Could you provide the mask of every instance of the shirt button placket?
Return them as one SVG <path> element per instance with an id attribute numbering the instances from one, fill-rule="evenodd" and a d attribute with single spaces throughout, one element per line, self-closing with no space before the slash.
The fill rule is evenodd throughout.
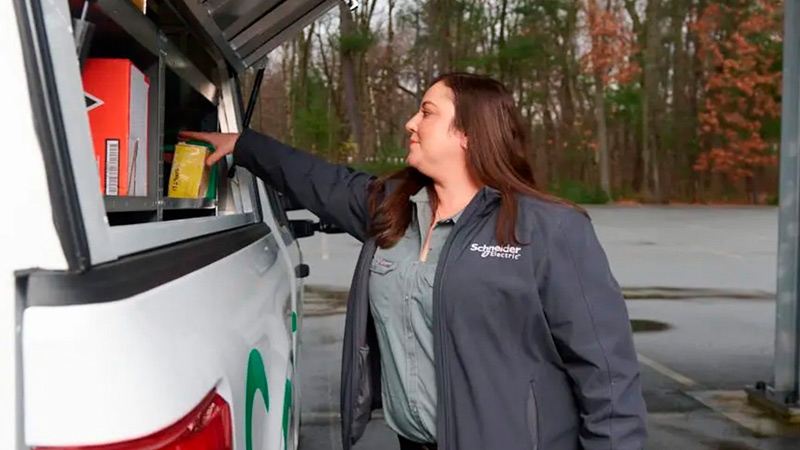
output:
<path id="1" fill-rule="evenodd" d="M 404 298 L 403 311 L 404 316 L 402 322 L 408 345 L 406 345 L 406 370 L 407 382 L 409 390 L 408 395 L 410 404 L 413 408 L 414 391 L 413 393 L 413 381 L 415 376 L 414 363 L 413 340 L 413 327 L 411 321 L 411 310 L 410 293 L 411 285 L 410 281 L 411 277 L 409 275 L 403 284 L 404 289 L 403 300 Z M 412 268 L 415 268 L 416 263 L 412 263 Z"/>

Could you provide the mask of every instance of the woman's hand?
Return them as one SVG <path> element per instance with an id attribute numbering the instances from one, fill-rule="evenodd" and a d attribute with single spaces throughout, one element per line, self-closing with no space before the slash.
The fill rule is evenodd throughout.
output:
<path id="1" fill-rule="evenodd" d="M 202 141 L 212 145 L 215 149 L 206 160 L 206 165 L 211 166 L 221 159 L 225 156 L 233 152 L 239 135 L 238 133 L 217 133 L 205 132 L 181 131 L 178 136 L 179 140 L 185 141 L 190 140 Z"/>

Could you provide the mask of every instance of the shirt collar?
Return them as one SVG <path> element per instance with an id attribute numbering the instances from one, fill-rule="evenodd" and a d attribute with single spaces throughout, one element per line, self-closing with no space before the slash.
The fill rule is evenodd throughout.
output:
<path id="1" fill-rule="evenodd" d="M 429 196 L 428 192 L 427 187 L 424 186 L 409 198 L 411 201 L 417 204 L 422 203 L 429 203 Z"/>
<path id="2" fill-rule="evenodd" d="M 427 187 L 423 187 L 409 198 L 414 204 L 418 211 L 420 207 L 425 207 L 430 208 L 430 200 Z M 453 223 L 457 223 L 460 217 L 462 216 L 463 210 L 461 210 L 448 219 L 452 219 Z"/>

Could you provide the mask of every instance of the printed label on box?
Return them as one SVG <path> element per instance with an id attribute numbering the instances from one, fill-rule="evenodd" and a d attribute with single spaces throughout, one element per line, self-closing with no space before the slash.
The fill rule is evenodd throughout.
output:
<path id="1" fill-rule="evenodd" d="M 120 141 L 117 139 L 106 139 L 106 149 L 105 153 L 106 159 L 106 195 L 119 195 L 119 157 Z"/>

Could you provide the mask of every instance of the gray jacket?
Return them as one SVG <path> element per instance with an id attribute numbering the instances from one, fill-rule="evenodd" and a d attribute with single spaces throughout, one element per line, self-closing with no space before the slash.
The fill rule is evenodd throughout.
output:
<path id="1" fill-rule="evenodd" d="M 434 286 L 434 337 L 437 390 L 437 444 L 443 450 L 501 449 L 506 450 L 642 450 L 646 441 L 646 410 L 641 390 L 640 372 L 625 302 L 589 219 L 571 208 L 520 196 L 517 230 L 519 239 L 528 245 L 497 247 L 494 231 L 501 197 L 497 191 L 485 187 L 467 206 L 442 251 Z M 369 265 L 377 245 L 368 235 L 367 188 L 374 177 L 325 161 L 249 130 L 238 139 L 233 160 L 326 221 L 332 222 L 363 242 L 349 294 L 344 335 L 341 383 L 342 446 L 347 450 L 361 438 L 373 410 L 381 407 L 380 367 L 377 340 L 368 302 Z"/>

